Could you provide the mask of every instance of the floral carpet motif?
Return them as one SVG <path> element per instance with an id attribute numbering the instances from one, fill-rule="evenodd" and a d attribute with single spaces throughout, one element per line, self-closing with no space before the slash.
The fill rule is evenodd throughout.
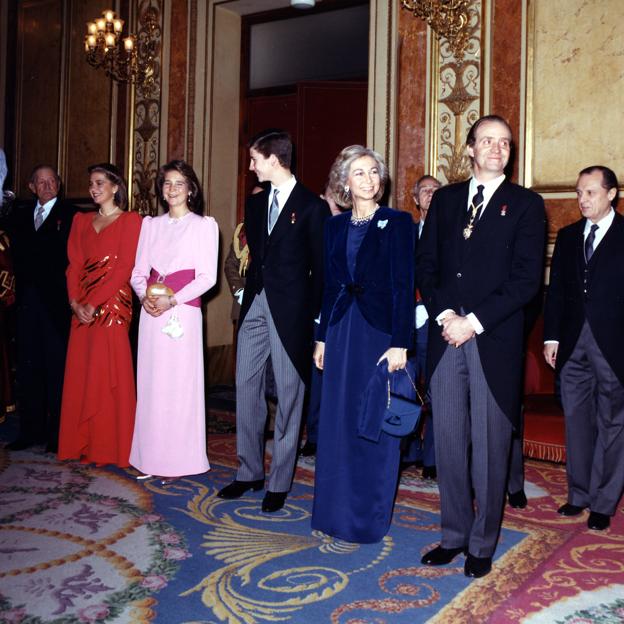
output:
<path id="1" fill-rule="evenodd" d="M 183 535 L 175 531 L 161 515 L 153 512 L 152 497 L 134 481 L 110 471 L 90 468 L 74 463 L 58 463 L 52 455 L 22 452 L 14 454 L 10 463 L 7 453 L 0 448 L 0 622 L 38 624 L 46 621 L 66 624 L 100 622 L 150 622 L 153 617 L 154 593 L 165 587 L 178 570 L 181 561 L 189 556 Z"/>
<path id="2" fill-rule="evenodd" d="M 562 518 L 555 511 L 567 496 L 564 467 L 534 460 L 526 464 L 528 507 L 522 511 L 507 508 L 492 574 L 475 581 L 463 576 L 463 555 L 447 566 L 435 568 L 420 565 L 421 554 L 439 541 L 439 503 L 436 483 L 422 480 L 414 468 L 403 473 L 391 530 L 380 544 L 359 545 L 343 542 L 309 529 L 313 495 L 314 458 L 299 459 L 295 482 L 284 509 L 272 515 L 260 512 L 263 492 L 251 492 L 234 502 L 216 498 L 217 490 L 232 479 L 236 460 L 234 435 L 211 434 L 209 441 L 210 473 L 178 480 L 165 489 L 155 480 L 137 483 L 132 470 L 101 469 L 57 461 L 50 455 L 34 452 L 9 453 L 0 447 L 0 623 L 47 624 L 153 622 L 157 624 L 260 624 L 283 622 L 290 624 L 393 624 L 444 623 L 616 624 L 624 621 L 624 516 L 621 507 L 607 532 L 588 531 L 585 516 Z"/>

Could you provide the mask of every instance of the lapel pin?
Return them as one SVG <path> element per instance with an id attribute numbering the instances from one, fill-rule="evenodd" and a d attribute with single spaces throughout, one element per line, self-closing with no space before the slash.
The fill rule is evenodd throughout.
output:
<path id="1" fill-rule="evenodd" d="M 295 224 L 296 220 L 296 213 L 292 211 L 290 221 L 291 219 L 291 224 Z"/>
<path id="2" fill-rule="evenodd" d="M 61 219 L 57 220 L 57 231 L 60 231 L 61 224 L 61 220 L 59 220 Z"/>
<path id="3" fill-rule="evenodd" d="M 507 205 L 503 205 L 501 208 L 500 215 L 502 216 L 506 216 L 507 212 Z"/>

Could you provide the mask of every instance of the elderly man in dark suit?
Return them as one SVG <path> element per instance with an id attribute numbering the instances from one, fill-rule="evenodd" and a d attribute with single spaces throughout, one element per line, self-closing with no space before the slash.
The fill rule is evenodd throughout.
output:
<path id="1" fill-rule="evenodd" d="M 579 173 L 576 190 L 582 219 L 560 230 L 555 244 L 545 309 L 544 352 L 546 361 L 560 373 L 561 390 L 566 426 L 568 501 L 557 511 L 564 516 L 576 516 L 589 507 L 588 528 L 601 531 L 609 527 L 624 487 L 624 297 L 621 290 L 624 279 L 624 218 L 614 210 L 618 192 L 618 182 L 613 171 L 603 166 L 590 166 Z"/>
<path id="2" fill-rule="evenodd" d="M 255 173 L 260 183 L 271 182 L 270 188 L 247 199 L 245 211 L 245 226 L 250 257 L 239 322 L 236 381 L 237 397 L 237 452 L 240 464 L 235 481 L 218 492 L 221 498 L 238 498 L 249 489 L 258 490 L 264 486 L 264 431 L 266 416 L 264 397 L 265 369 L 270 355 L 273 367 L 278 404 L 274 428 L 273 454 L 266 493 L 262 505 L 263 512 L 274 512 L 282 508 L 291 485 L 296 459 L 305 385 L 310 373 L 313 322 L 320 310 L 322 290 L 323 224 L 330 214 L 327 203 L 298 183 L 291 171 L 292 145 L 289 134 L 279 130 L 267 130 L 250 141 L 250 170 Z"/>
<path id="3" fill-rule="evenodd" d="M 46 164 L 35 166 L 30 178 L 29 188 L 37 199 L 27 206 L 14 208 L 7 223 L 8 232 L 11 239 L 16 285 L 17 323 L 16 345 L 17 349 L 17 402 L 20 424 L 18 438 L 7 446 L 12 450 L 21 450 L 36 444 L 45 444 L 47 451 L 56 453 L 57 446 L 65 361 L 71 314 L 67 293 L 65 272 L 68 264 L 67 241 L 76 208 L 58 198 L 62 181 L 54 168 Z"/>
<path id="4" fill-rule="evenodd" d="M 423 465 L 422 477 L 429 480 L 436 479 L 433 420 L 430 412 L 425 412 L 421 417 L 420 430 L 424 424 L 424 435 L 421 441 L 419 432 L 403 452 L 401 460 L 404 466 L 421 460 Z M 435 192 L 441 187 L 441 183 L 432 175 L 423 175 L 417 180 L 412 190 L 412 199 L 420 214 L 420 219 L 416 226 L 416 249 L 421 236 L 432 199 Z M 429 326 L 429 317 L 421 298 L 417 296 L 415 312 L 416 344 L 416 352 L 415 356 L 417 374 L 419 378 L 425 374 L 427 345 Z"/>
<path id="5" fill-rule="evenodd" d="M 504 170 L 511 154 L 512 132 L 505 120 L 492 114 L 477 120 L 468 133 L 467 148 L 474 172 L 470 180 L 441 188 L 435 193 L 418 248 L 417 267 L 420 290 L 431 319 L 428 348 L 428 368 L 435 425 L 435 449 L 441 505 L 441 544 L 423 556 L 422 564 L 445 565 L 462 552 L 467 553 L 464 572 L 469 577 L 482 577 L 490 571 L 502 519 L 512 430 L 518 425 L 522 367 L 523 309 L 538 290 L 542 275 L 545 223 L 542 197 L 505 179 Z"/>

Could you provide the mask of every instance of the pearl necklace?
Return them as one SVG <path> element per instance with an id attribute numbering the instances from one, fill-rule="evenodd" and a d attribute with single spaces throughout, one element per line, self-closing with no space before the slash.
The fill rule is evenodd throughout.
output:
<path id="1" fill-rule="evenodd" d="M 107 217 L 111 216 L 117 212 L 119 210 L 120 210 L 118 206 L 117 206 L 109 213 L 107 213 L 103 212 L 101 206 L 98 210 L 99 215 L 106 218 Z"/>
<path id="2" fill-rule="evenodd" d="M 371 221 L 377 210 L 380 206 L 376 206 L 375 210 L 367 216 L 361 217 L 356 217 L 352 215 L 350 219 L 351 223 L 355 226 L 361 226 L 366 224 Z"/>

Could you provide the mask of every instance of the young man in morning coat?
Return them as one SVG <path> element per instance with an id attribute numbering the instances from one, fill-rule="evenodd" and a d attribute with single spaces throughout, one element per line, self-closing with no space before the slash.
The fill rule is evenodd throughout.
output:
<path id="1" fill-rule="evenodd" d="M 324 221 L 331 215 L 327 203 L 301 185 L 291 172 L 292 142 L 288 133 L 277 130 L 267 130 L 250 141 L 250 170 L 256 174 L 259 183 L 270 181 L 271 188 L 248 198 L 245 210 L 245 227 L 250 256 L 239 322 L 236 381 L 238 471 L 235 480 L 220 491 L 218 496 L 229 499 L 238 498 L 249 489 L 258 490 L 264 486 L 264 433 L 266 417 L 266 403 L 264 397 L 265 368 L 270 354 L 273 367 L 278 401 L 274 428 L 273 453 L 266 492 L 262 505 L 263 512 L 274 512 L 282 508 L 291 485 L 297 455 L 305 382 L 310 376 L 313 320 L 319 315 L 322 292 L 323 240 Z"/>

